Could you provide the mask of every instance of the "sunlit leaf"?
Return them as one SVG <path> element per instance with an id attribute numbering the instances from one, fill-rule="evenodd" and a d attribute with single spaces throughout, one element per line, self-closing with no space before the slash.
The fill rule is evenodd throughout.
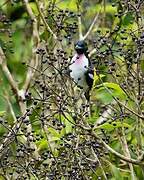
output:
<path id="1" fill-rule="evenodd" d="M 65 0 L 67 1 L 62 1 L 58 3 L 59 8 L 66 9 L 68 9 L 72 11 L 76 11 L 77 9 L 77 5 L 76 4 L 77 0 Z"/>
<path id="2" fill-rule="evenodd" d="M 0 117 L 1 117 L 5 116 L 6 112 L 7 111 L 0 111 Z"/>
<path id="3" fill-rule="evenodd" d="M 126 128 L 130 128 L 131 126 L 129 124 L 120 122 L 121 121 L 115 121 L 117 122 L 109 123 L 105 123 L 103 124 L 98 126 L 97 129 L 102 128 L 100 129 L 105 129 L 109 131 L 111 131 L 115 129 L 116 128 L 125 127 Z"/>
<path id="4" fill-rule="evenodd" d="M 106 87 L 113 89 L 117 91 L 121 94 L 126 94 L 124 92 L 118 84 L 114 83 L 105 82 L 104 84 L 103 82 L 103 86 Z"/>
<path id="5" fill-rule="evenodd" d="M 48 130 L 54 137 L 59 138 L 61 137 L 57 130 L 56 130 L 53 128 L 48 128 Z"/>
<path id="6" fill-rule="evenodd" d="M 99 89 L 98 88 L 95 92 L 94 90 L 93 97 L 94 95 L 96 99 L 101 101 L 105 104 L 108 104 L 112 102 L 113 101 L 113 97 L 108 91 L 103 88 Z"/>
<path id="7" fill-rule="evenodd" d="M 72 126 L 74 122 L 72 117 L 67 113 L 65 113 L 65 118 L 63 115 L 62 118 L 63 123 L 64 121 L 65 127 L 66 134 L 71 132 L 72 130 Z"/>
<path id="8" fill-rule="evenodd" d="M 123 178 L 121 174 L 119 169 L 113 165 L 111 164 L 110 164 L 112 172 L 114 176 L 115 180 L 123 180 Z"/>
<path id="9" fill-rule="evenodd" d="M 39 150 L 47 149 L 48 145 L 48 144 L 47 140 L 44 139 L 42 140 L 38 143 L 38 146 Z"/>
<path id="10" fill-rule="evenodd" d="M 102 74 L 98 75 L 97 75 L 95 67 L 94 69 L 94 74 L 93 81 L 93 85 L 92 90 L 95 89 L 98 79 L 99 80 L 104 77 L 106 76 Z"/>
<path id="11" fill-rule="evenodd" d="M 99 97 L 102 101 L 107 102 L 107 103 L 112 101 L 113 99 L 113 97 L 118 97 L 122 99 L 126 99 L 126 95 L 125 93 L 118 84 L 114 83 L 105 82 L 103 83 L 102 84 L 97 86 L 96 89 L 96 95 L 98 99 Z"/>

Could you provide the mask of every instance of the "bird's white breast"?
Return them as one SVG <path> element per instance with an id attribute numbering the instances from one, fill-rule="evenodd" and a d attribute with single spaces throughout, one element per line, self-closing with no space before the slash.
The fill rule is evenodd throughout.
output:
<path id="1" fill-rule="evenodd" d="M 71 70 L 70 75 L 73 79 L 79 86 L 83 87 L 83 88 L 87 86 L 86 80 L 85 78 L 85 74 L 88 68 L 89 61 L 88 61 L 87 57 L 83 54 L 79 55 L 77 54 L 72 58 L 70 67 L 68 68 Z"/>

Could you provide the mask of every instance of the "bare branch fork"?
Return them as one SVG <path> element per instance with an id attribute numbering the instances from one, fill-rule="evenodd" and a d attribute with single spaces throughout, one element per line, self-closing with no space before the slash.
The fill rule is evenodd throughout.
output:
<path id="1" fill-rule="evenodd" d="M 91 133 L 91 136 L 95 137 L 96 139 L 100 141 L 105 148 L 111 153 L 123 160 L 129 163 L 135 164 L 138 165 L 144 165 L 143 161 L 144 155 L 144 153 L 142 153 L 142 155 L 137 158 L 139 159 L 134 159 L 129 156 L 130 157 L 125 156 L 120 153 L 116 151 L 112 148 L 100 138 L 98 137 L 94 130 L 95 129 L 92 129 L 88 127 L 78 124 L 77 125 L 77 126 Z M 70 119 L 65 116 L 68 121 Z"/>
<path id="2" fill-rule="evenodd" d="M 121 133 L 122 136 L 120 136 L 121 146 L 122 144 L 123 151 L 126 157 L 131 158 L 130 152 L 128 146 L 125 134 L 124 129 L 122 126 Z M 133 165 L 132 163 L 128 163 L 131 173 L 131 176 L 132 180 L 136 179 L 135 178 L 135 175 Z"/>
<path id="3" fill-rule="evenodd" d="M 142 162 L 143 160 L 143 156 L 144 156 L 142 153 L 141 157 L 140 157 L 137 159 L 133 159 L 129 157 L 123 155 L 116 151 L 107 144 L 101 139 L 97 137 L 96 133 L 94 131 L 90 134 L 93 134 L 91 135 L 98 139 L 100 140 L 100 141 L 107 150 L 116 156 L 125 161 L 129 163 L 135 164 L 138 165 L 144 165 L 144 163 Z"/>
<path id="4" fill-rule="evenodd" d="M 88 30 L 85 35 L 83 35 L 82 30 L 82 26 L 81 17 L 79 4 L 77 2 L 77 7 L 79 15 L 78 13 L 78 24 L 79 34 L 79 38 L 80 40 L 84 40 L 88 37 L 95 25 L 99 16 L 100 12 L 96 14 Z"/>
<path id="5" fill-rule="evenodd" d="M 85 40 L 91 32 L 96 23 L 99 16 L 99 13 L 97 13 L 94 18 L 94 19 L 91 24 L 86 34 L 84 35 L 83 40 Z"/>
<path id="6" fill-rule="evenodd" d="M 13 91 L 17 98 L 20 109 L 20 110 L 23 116 L 26 112 L 26 105 L 23 100 L 23 97 L 21 93 L 21 90 L 19 90 L 18 86 L 9 70 L 7 66 L 7 63 L 6 58 L 3 51 L 1 47 L 0 48 L 0 64 L 2 68 L 3 72 L 7 79 L 10 85 L 11 86 Z M 7 144 L 8 144 L 15 139 L 12 138 L 14 137 L 13 134 L 15 132 L 17 132 L 17 128 L 21 126 L 22 121 L 18 121 L 16 120 L 18 119 L 14 118 L 14 122 L 15 120 L 13 127 L 12 126 L 12 131 L 9 132 L 6 137 L 3 141 L 3 142 L 0 147 L 0 152 L 2 152 L 8 147 Z M 36 149 L 35 153 L 34 153 L 36 158 L 40 157 L 39 156 L 37 152 L 37 147 L 33 144 L 30 145 Z M 27 131 L 30 133 L 32 128 L 30 124 L 27 128 Z M 12 107 L 13 106 L 9 106 L 11 107 L 11 112 L 13 112 Z M 12 116 L 14 117 L 15 117 L 16 116 Z M 14 115 L 14 113 L 12 114 Z M 9 105 L 9 102 L 8 103 Z"/>
<path id="7" fill-rule="evenodd" d="M 6 58 L 4 53 L 1 47 L 0 48 L 0 64 L 4 73 L 8 80 L 11 86 L 13 91 L 16 95 L 18 98 L 18 87 L 9 70 L 7 66 Z"/>
<path id="8" fill-rule="evenodd" d="M 34 72 L 32 68 L 28 70 L 26 80 L 24 85 L 22 89 L 20 91 L 18 87 L 18 86 L 8 68 L 6 58 L 3 51 L 1 47 L 0 48 L 0 64 L 4 73 L 8 80 L 11 87 L 18 100 L 19 106 L 20 106 L 20 110 L 23 116 L 26 112 L 26 105 L 24 101 L 23 100 L 25 96 L 25 94 L 28 89 L 32 78 L 34 74 Z M 32 51 L 32 59 L 30 63 L 33 68 L 36 69 L 38 65 L 38 55 L 36 54 L 36 50 L 39 45 L 40 40 L 37 28 L 37 21 L 34 15 L 30 6 L 29 5 L 27 0 L 25 0 L 23 1 L 26 7 L 28 13 L 32 21 L 33 29 L 33 39 L 34 45 Z M 9 132 L 7 136 L 4 140 L 4 144 L 7 144 L 9 140 L 9 137 L 12 136 L 13 132 L 12 130 L 11 132 Z M 21 121 L 19 122 L 16 121 L 13 126 L 12 129 L 15 131 L 17 127 L 19 127 L 21 123 Z M 36 145 L 32 143 L 31 146 L 35 148 L 35 152 L 34 153 L 36 158 L 38 158 L 39 157 Z M 30 123 L 28 127 L 27 125 L 27 132 L 31 132 L 32 128 Z M 5 147 L 5 145 L 0 147 L 0 151 L 4 151 L 3 150 Z"/>

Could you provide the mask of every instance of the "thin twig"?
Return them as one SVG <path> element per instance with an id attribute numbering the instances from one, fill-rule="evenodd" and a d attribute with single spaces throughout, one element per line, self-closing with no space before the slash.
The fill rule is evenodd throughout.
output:
<path id="1" fill-rule="evenodd" d="M 91 147 L 92 154 L 93 154 L 96 160 L 97 160 L 102 171 L 103 176 L 105 180 L 107 180 L 107 177 L 101 163 L 97 156 L 97 154 L 95 153 L 93 148 Z"/>
<path id="2" fill-rule="evenodd" d="M 78 24 L 79 36 L 79 40 L 83 40 L 82 26 L 81 17 L 80 9 L 80 5 L 77 3 L 78 17 Z"/>
<path id="3" fill-rule="evenodd" d="M 84 35 L 83 40 L 85 40 L 91 32 L 93 28 L 94 27 L 97 20 L 99 16 L 99 14 L 98 12 L 95 16 L 95 17 L 90 26 L 86 34 Z"/>
<path id="4" fill-rule="evenodd" d="M 37 56 L 36 51 L 39 45 L 40 41 L 38 30 L 38 25 L 37 20 L 34 14 L 33 13 L 31 8 L 27 0 L 23 0 L 24 3 L 26 8 L 27 12 L 31 19 L 33 27 L 33 43 L 34 41 L 32 52 L 32 56 L 30 64 L 30 66 L 34 67 L 34 69 L 37 69 L 38 63 L 38 54 Z M 27 74 L 25 82 L 23 88 L 26 92 L 27 91 L 29 87 L 32 77 L 34 76 L 35 70 L 34 70 L 31 68 L 29 68 Z"/>
<path id="5" fill-rule="evenodd" d="M 78 19 L 78 23 L 79 35 L 79 40 L 82 40 L 83 38 L 82 29 L 81 16 L 79 14 Z"/>
<path id="6" fill-rule="evenodd" d="M 10 111 L 11 114 L 15 124 L 16 120 L 17 122 L 17 119 L 15 115 L 15 113 L 13 109 L 12 105 L 9 98 L 8 94 L 7 94 L 4 96 L 8 104 Z"/>
<path id="7" fill-rule="evenodd" d="M 123 148 L 123 151 L 126 157 L 131 158 L 131 157 L 128 146 L 127 141 L 125 135 L 124 129 L 122 126 L 122 130 L 121 133 L 122 131 L 122 136 L 120 136 L 121 143 Z M 135 175 L 132 163 L 128 163 L 130 169 L 131 175 L 132 180 L 135 180 Z"/>
<path id="8" fill-rule="evenodd" d="M 40 16 L 48 32 L 49 31 L 52 35 L 55 40 L 57 39 L 57 37 L 55 33 L 54 33 L 46 21 L 40 7 L 38 3 L 38 0 L 35 0 L 36 5 Z"/>
<path id="9" fill-rule="evenodd" d="M 117 102 L 126 109 L 130 112 L 143 120 L 144 120 L 144 116 L 141 115 L 136 112 L 128 107 L 124 104 L 118 100 L 116 99 Z"/>
<path id="10" fill-rule="evenodd" d="M 91 57 L 96 51 L 95 47 L 94 49 L 89 52 L 88 56 Z"/>
<path id="11" fill-rule="evenodd" d="M 25 94 L 25 92 L 28 88 L 33 74 L 32 70 L 28 69 L 30 70 L 28 71 L 26 81 L 23 88 L 20 91 L 17 84 L 11 74 L 7 66 L 7 63 L 6 58 L 1 47 L 0 48 L 0 64 L 4 73 L 8 80 L 10 85 L 11 85 L 12 89 L 16 96 L 19 104 L 21 113 L 22 113 L 22 117 L 25 116 L 26 112 L 26 104 L 23 100 L 23 98 Z M 35 16 L 34 16 L 30 6 L 29 5 L 27 0 L 24 0 L 24 3 L 26 7 L 28 13 L 31 18 L 33 25 L 33 37 L 34 43 L 33 56 L 31 63 L 37 65 L 38 60 L 38 56 L 36 56 L 35 52 L 37 47 L 39 43 L 39 39 L 37 27 L 37 22 Z M 0 152 L 4 151 L 7 146 L 14 140 L 17 133 L 20 129 L 23 122 L 21 117 L 19 121 L 18 122 L 15 118 L 15 122 L 12 128 L 12 132 L 11 130 L 3 141 L 3 143 L 0 147 Z M 37 160 L 39 156 L 36 145 L 33 143 L 31 143 L 30 146 L 35 148 L 34 156 L 35 156 Z M 27 132 L 31 132 L 32 130 L 31 123 L 27 128 L 26 130 Z M 35 60 L 36 58 L 37 62 L 35 62 Z"/>
<path id="12" fill-rule="evenodd" d="M 98 137 L 95 133 L 95 132 L 90 133 L 96 138 L 100 140 L 100 141 L 107 150 L 121 159 L 127 162 L 134 164 L 140 165 L 144 165 L 144 164 L 141 159 L 143 158 L 138 159 L 138 160 L 127 157 L 123 155 L 116 151 L 103 141 L 102 139 L 98 138 Z"/>
<path id="13" fill-rule="evenodd" d="M 7 63 L 5 55 L 1 47 L 0 48 L 0 64 L 4 73 L 4 74 L 9 82 L 11 86 L 13 91 L 17 97 L 19 96 L 18 91 L 19 91 L 18 88 L 17 84 L 12 76 L 12 75 L 9 70 L 7 66 Z"/>

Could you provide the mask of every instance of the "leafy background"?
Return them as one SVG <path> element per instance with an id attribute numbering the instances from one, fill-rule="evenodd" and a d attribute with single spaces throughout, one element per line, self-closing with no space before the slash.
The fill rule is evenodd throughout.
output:
<path id="1" fill-rule="evenodd" d="M 0 178 L 3 179 L 144 179 L 143 165 L 144 143 L 143 125 L 144 115 L 144 75 L 143 44 L 144 40 L 143 27 L 143 13 L 144 3 L 140 0 L 129 0 L 115 1 L 81 0 L 25 1 L 10 1 L 0 0 L 0 43 L 1 47 L 0 56 L 0 62 L 1 66 L 0 73 L 0 138 L 1 143 L 0 150 L 1 155 L 0 168 Z M 88 45 L 90 59 L 95 68 L 94 83 L 91 93 L 91 104 L 90 102 L 91 115 L 89 115 L 87 104 L 81 95 L 79 90 L 67 75 L 68 66 L 71 58 L 74 54 L 74 44 L 80 37 L 80 28 L 84 36 L 89 31 L 86 41 Z M 6 74 L 7 70 L 2 62 L 6 62 L 6 65 L 15 82 L 14 87 Z M 96 21 L 91 31 L 89 28 L 97 15 Z M 34 72 L 28 86 L 26 87 L 31 72 Z M 31 9 L 32 15 L 28 12 L 28 8 Z M 34 26 L 35 21 L 37 23 L 35 28 Z"/>

